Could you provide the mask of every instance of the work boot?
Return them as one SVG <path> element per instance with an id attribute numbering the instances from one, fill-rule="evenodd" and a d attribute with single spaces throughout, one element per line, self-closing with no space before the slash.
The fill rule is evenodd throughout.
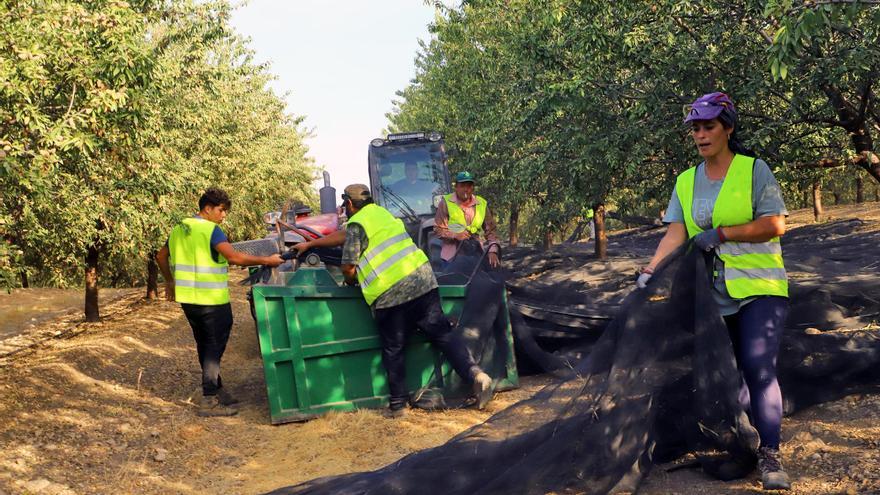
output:
<path id="1" fill-rule="evenodd" d="M 477 399 L 477 408 L 482 411 L 491 399 L 494 391 L 493 386 L 493 382 L 490 376 L 483 371 L 479 371 L 474 377 L 473 386 L 473 390 L 474 394 Z"/>
<path id="2" fill-rule="evenodd" d="M 393 418 L 401 418 L 405 416 L 407 412 L 406 410 L 409 402 L 409 396 L 393 398 L 389 399 L 388 417 Z"/>
<path id="3" fill-rule="evenodd" d="M 769 447 L 760 447 L 758 451 L 758 466 L 761 471 L 763 490 L 789 490 L 791 486 L 789 477 L 782 467 L 779 457 L 779 453 L 778 449 Z"/>
<path id="4" fill-rule="evenodd" d="M 226 391 L 226 389 L 222 387 L 218 389 L 217 394 L 220 404 L 227 406 L 231 406 L 239 403 L 239 400 Z"/>
<path id="5" fill-rule="evenodd" d="M 223 405 L 217 395 L 211 395 L 209 396 L 203 396 L 200 401 L 196 414 L 203 417 L 232 416 L 238 413 L 239 410 Z"/>
<path id="6" fill-rule="evenodd" d="M 407 407 L 403 406 L 398 408 L 389 408 L 388 413 L 388 417 L 396 419 L 401 418 L 406 416 L 407 412 L 406 408 Z"/>

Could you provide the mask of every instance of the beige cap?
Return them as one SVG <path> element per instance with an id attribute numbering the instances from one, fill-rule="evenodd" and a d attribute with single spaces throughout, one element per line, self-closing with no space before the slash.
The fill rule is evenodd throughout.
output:
<path id="1" fill-rule="evenodd" d="M 361 184 L 352 184 L 345 187 L 344 191 L 344 195 L 352 199 L 364 199 L 371 198 L 371 194 L 368 186 Z"/>

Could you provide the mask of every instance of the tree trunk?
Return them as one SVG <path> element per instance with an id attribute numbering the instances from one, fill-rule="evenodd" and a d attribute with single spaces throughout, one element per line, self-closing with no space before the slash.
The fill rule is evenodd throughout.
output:
<path id="1" fill-rule="evenodd" d="M 594 207 L 595 237 L 595 253 L 598 259 L 603 260 L 607 259 L 607 246 L 608 242 L 605 223 L 605 216 L 606 212 L 604 204 L 601 203 Z"/>
<path id="2" fill-rule="evenodd" d="M 100 251 L 96 243 L 88 248 L 86 259 L 85 280 L 85 320 L 88 322 L 95 322 L 99 321 L 98 281 L 99 273 L 99 257 Z"/>
<path id="3" fill-rule="evenodd" d="M 864 203 L 864 186 L 862 176 L 858 175 L 855 180 L 856 195 L 855 202 L 858 203 Z"/>
<path id="4" fill-rule="evenodd" d="M 548 225 L 545 229 L 543 237 L 543 249 L 548 250 L 552 247 L 553 243 L 553 229 Z"/>
<path id="5" fill-rule="evenodd" d="M 819 180 L 815 180 L 812 185 L 813 205 L 814 218 L 817 223 L 820 219 L 820 217 L 823 213 L 822 203 L 821 198 L 821 184 Z"/>
<path id="6" fill-rule="evenodd" d="M 514 247 L 518 245 L 518 229 L 519 211 L 518 206 L 514 205 L 511 209 L 509 225 L 509 246 Z"/>
<path id="7" fill-rule="evenodd" d="M 801 206 L 802 208 L 806 208 L 810 206 L 810 194 L 808 190 L 804 189 L 802 195 L 801 202 L 802 200 Z"/>
<path id="8" fill-rule="evenodd" d="M 860 153 L 862 157 L 859 164 L 862 167 L 880 184 L 880 158 L 869 149 L 865 150 L 861 150 Z M 858 147 L 857 145 L 857 151 L 859 151 Z"/>
<path id="9" fill-rule="evenodd" d="M 26 270 L 21 270 L 20 273 L 20 280 L 22 288 L 29 288 L 29 284 L 28 275 Z"/>
<path id="10" fill-rule="evenodd" d="M 832 192 L 832 193 L 834 204 L 835 205 L 839 205 L 840 203 L 841 196 L 839 192 L 835 191 Z"/>
<path id="11" fill-rule="evenodd" d="M 821 88 L 828 98 L 830 104 L 837 114 L 839 121 L 845 124 L 840 126 L 847 131 L 854 150 L 859 157 L 856 164 L 864 169 L 876 180 L 880 183 L 880 157 L 873 153 L 873 142 L 869 126 L 865 117 L 866 106 L 860 106 L 859 102 L 848 101 L 840 89 L 830 84 L 822 84 Z M 870 97 L 870 91 L 865 91 L 864 98 Z"/>
<path id="12" fill-rule="evenodd" d="M 156 255 L 156 251 L 151 251 L 147 263 L 147 287 L 146 298 L 149 300 L 154 300 L 158 299 L 158 266 L 155 259 Z"/>

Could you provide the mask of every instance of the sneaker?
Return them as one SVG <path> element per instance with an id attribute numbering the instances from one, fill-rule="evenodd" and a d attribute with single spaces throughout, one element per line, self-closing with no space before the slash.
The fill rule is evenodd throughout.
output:
<path id="1" fill-rule="evenodd" d="M 218 389 L 217 396 L 221 405 L 228 406 L 234 405 L 239 403 L 239 400 L 226 391 L 226 389 L 222 387 Z"/>
<path id="2" fill-rule="evenodd" d="M 232 416 L 238 413 L 238 410 L 224 405 L 220 402 L 219 396 L 215 395 L 210 396 L 203 396 L 200 402 L 196 413 L 198 416 L 205 417 Z"/>
<path id="3" fill-rule="evenodd" d="M 491 399 L 494 391 L 493 388 L 493 382 L 490 376 L 481 370 L 475 375 L 473 383 L 473 392 L 477 399 L 477 408 L 482 411 Z"/>
<path id="4" fill-rule="evenodd" d="M 760 447 L 758 450 L 758 466 L 761 473 L 763 490 L 789 490 L 791 486 L 789 477 L 783 468 L 779 459 L 779 453 L 778 449 L 769 447 Z"/>

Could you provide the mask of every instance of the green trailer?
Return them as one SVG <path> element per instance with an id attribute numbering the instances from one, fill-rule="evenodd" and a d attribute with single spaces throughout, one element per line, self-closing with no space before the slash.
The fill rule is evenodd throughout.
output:
<path id="1" fill-rule="evenodd" d="M 385 373 L 381 363 L 381 344 L 370 309 L 358 288 L 342 285 L 340 274 L 333 275 L 324 268 L 302 267 L 293 272 L 279 273 L 282 284 L 258 284 L 253 287 L 253 302 L 265 374 L 271 420 L 273 424 L 307 420 L 332 410 L 345 411 L 363 408 L 378 408 L 386 406 L 389 399 Z M 420 333 L 415 331 L 409 339 L 406 347 L 407 387 L 412 392 L 429 388 L 442 390 L 443 396 L 449 398 L 467 397 L 471 391 Z M 501 311 L 492 330 L 491 346 L 483 351 L 480 364 L 494 379 L 497 390 L 515 388 L 518 383 L 510 321 L 506 311 Z M 467 285 L 441 285 L 439 290 L 444 311 L 453 322 L 459 319 L 464 305 Z M 506 294 L 502 307 L 507 308 Z"/>

